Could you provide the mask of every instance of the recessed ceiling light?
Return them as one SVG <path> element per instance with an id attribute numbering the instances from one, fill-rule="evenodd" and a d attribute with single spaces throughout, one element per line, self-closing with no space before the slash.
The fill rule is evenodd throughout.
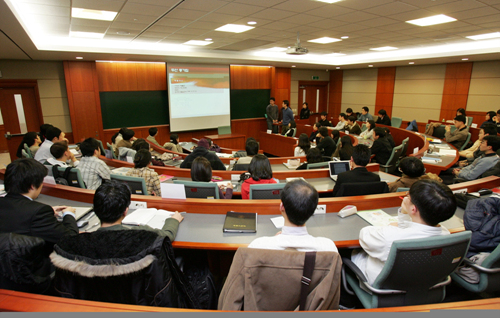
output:
<path id="1" fill-rule="evenodd" d="M 283 52 L 287 50 L 287 48 L 277 47 L 274 47 L 266 49 L 263 51 L 274 52 Z"/>
<path id="2" fill-rule="evenodd" d="M 388 46 L 384 46 L 386 47 L 370 48 L 370 50 L 377 51 L 383 51 L 396 50 L 399 48 Z"/>
<path id="3" fill-rule="evenodd" d="M 480 40 L 487 39 L 496 38 L 500 37 L 500 32 L 496 32 L 492 33 L 485 34 L 470 36 L 466 36 L 466 38 L 474 40 Z"/>
<path id="4" fill-rule="evenodd" d="M 368 67 L 373 67 L 373 65 L 368 65 Z"/>
<path id="5" fill-rule="evenodd" d="M 456 19 L 442 14 L 438 15 L 437 15 L 419 19 L 417 19 L 406 21 L 406 23 L 408 23 L 420 26 L 427 26 L 445 23 L 456 21 Z"/>
<path id="6" fill-rule="evenodd" d="M 293 65 L 290 67 L 294 68 L 297 66 Z"/>
<path id="7" fill-rule="evenodd" d="M 83 57 L 76 57 L 76 59 L 83 59 Z"/>
<path id="8" fill-rule="evenodd" d="M 117 14 L 117 12 L 107 11 L 78 8 L 72 8 L 72 17 L 77 18 L 87 19 L 100 20 L 109 21 L 113 21 Z"/>
<path id="9" fill-rule="evenodd" d="M 413 62 L 409 62 L 410 65 L 413 65 L 415 63 Z"/>
<path id="10" fill-rule="evenodd" d="M 104 33 L 85 32 L 71 31 L 70 32 L 70 37 L 90 38 L 97 39 L 101 39 L 104 37 Z"/>
<path id="11" fill-rule="evenodd" d="M 212 41 L 212 38 L 206 38 L 205 41 Z"/>
<path id="12" fill-rule="evenodd" d="M 310 42 L 323 44 L 334 43 L 332 42 L 342 41 L 339 39 L 327 37 L 321 37 L 323 38 L 312 39 L 314 40 L 309 40 L 306 42 Z"/>
<path id="13" fill-rule="evenodd" d="M 247 23 L 247 24 L 252 25 L 254 25 L 258 23 L 255 21 L 250 21 L 248 22 Z"/>
<path id="14" fill-rule="evenodd" d="M 340 69 L 340 67 L 336 67 L 336 69 Z"/>
<path id="15" fill-rule="evenodd" d="M 464 61 L 470 60 L 467 58 L 462 58 L 463 62 Z"/>
<path id="16" fill-rule="evenodd" d="M 341 0 L 317 0 L 315 1 L 323 2 L 331 4 L 336 2 L 343 1 Z"/>
<path id="17" fill-rule="evenodd" d="M 208 45 L 214 43 L 210 41 L 191 40 L 184 43 L 182 44 L 187 45 L 203 46 Z"/>
<path id="18" fill-rule="evenodd" d="M 350 37 L 348 36 L 342 36 L 341 39 L 347 39 Z"/>
<path id="19" fill-rule="evenodd" d="M 252 27 L 244 25 L 231 24 L 227 24 L 225 25 L 215 29 L 217 31 L 230 32 L 237 33 L 241 33 L 252 29 L 255 27 Z"/>

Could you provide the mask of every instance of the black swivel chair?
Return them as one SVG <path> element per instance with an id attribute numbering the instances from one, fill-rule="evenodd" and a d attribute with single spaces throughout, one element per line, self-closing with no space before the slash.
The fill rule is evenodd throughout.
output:
<path id="1" fill-rule="evenodd" d="M 389 189 L 387 184 L 384 180 L 379 182 L 375 182 L 353 183 L 345 183 L 341 184 L 336 196 L 339 197 L 347 196 L 366 195 L 375 194 L 388 193 Z"/>

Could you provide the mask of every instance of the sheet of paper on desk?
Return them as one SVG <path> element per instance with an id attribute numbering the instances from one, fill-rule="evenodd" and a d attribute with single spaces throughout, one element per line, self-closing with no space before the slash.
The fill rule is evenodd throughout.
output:
<path id="1" fill-rule="evenodd" d="M 154 228 L 158 229 L 162 228 L 166 219 L 172 216 L 174 212 L 153 208 L 147 209 L 139 209 L 127 215 L 122 222 L 123 224 L 134 225 L 147 225 Z"/>
<path id="2" fill-rule="evenodd" d="M 220 158 L 228 158 L 232 157 L 232 154 L 224 153 L 216 153 L 216 155 Z"/>
<path id="3" fill-rule="evenodd" d="M 373 210 L 363 211 L 357 212 L 358 216 L 359 216 L 366 221 L 372 225 L 377 226 L 383 226 L 388 225 L 391 223 L 396 222 L 397 224 L 397 217 L 395 217 L 391 216 L 382 210 L 378 209 L 377 210 Z"/>
<path id="4" fill-rule="evenodd" d="M 451 156 L 456 156 L 456 150 L 452 149 L 440 149 L 439 153 L 440 155 Z"/>
<path id="5" fill-rule="evenodd" d="M 179 199 L 186 199 L 186 197 L 185 188 L 183 184 L 163 183 L 160 184 L 161 188 L 162 198 Z"/>
<path id="6" fill-rule="evenodd" d="M 279 217 L 270 218 L 270 219 L 276 228 L 281 229 L 284 225 L 284 218 L 283 216 L 279 216 Z"/>

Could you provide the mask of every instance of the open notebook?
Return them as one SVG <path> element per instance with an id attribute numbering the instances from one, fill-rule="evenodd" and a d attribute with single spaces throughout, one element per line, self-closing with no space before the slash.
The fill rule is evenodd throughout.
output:
<path id="1" fill-rule="evenodd" d="M 154 208 L 150 208 L 146 209 L 138 209 L 131 213 L 126 216 L 122 222 L 122 224 L 133 225 L 147 225 L 153 228 L 158 229 L 162 229 L 166 219 L 174 215 L 175 212 L 168 211 Z"/>

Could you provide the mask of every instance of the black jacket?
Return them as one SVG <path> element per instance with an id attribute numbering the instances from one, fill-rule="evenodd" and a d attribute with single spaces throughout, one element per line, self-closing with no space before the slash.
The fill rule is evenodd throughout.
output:
<path id="1" fill-rule="evenodd" d="M 337 180 L 333 189 L 333 197 L 336 196 L 340 187 L 344 183 L 354 183 L 375 182 L 380 181 L 380 177 L 376 174 L 368 171 L 365 167 L 359 167 L 352 170 L 340 173 L 337 178 Z"/>
<path id="2" fill-rule="evenodd" d="M 61 297 L 98 301 L 163 307 L 184 308 L 199 308 L 199 302 L 195 298 L 191 286 L 178 267 L 170 241 L 166 236 L 158 236 L 155 232 L 144 230 L 106 231 L 80 234 L 64 240 L 54 246 L 54 251 L 50 257 L 56 269 L 54 284 L 55 289 Z"/>
<path id="3" fill-rule="evenodd" d="M 300 112 L 300 119 L 308 119 L 310 116 L 310 111 L 307 107 L 306 109 L 302 108 Z"/>
<path id="4" fill-rule="evenodd" d="M 376 124 L 380 124 L 384 125 L 391 126 L 391 119 L 386 115 L 382 118 L 378 117 L 380 118 L 377 119 Z"/>
<path id="5" fill-rule="evenodd" d="M 329 122 L 326 118 L 325 120 L 321 120 L 317 121 L 321 124 L 321 126 L 333 127 L 333 125 L 330 120 Z"/>
<path id="6" fill-rule="evenodd" d="M 180 168 L 191 168 L 192 162 L 198 157 L 202 156 L 206 158 L 211 164 L 212 169 L 215 170 L 226 170 L 225 166 L 222 162 L 214 152 L 211 152 L 207 149 L 203 147 L 196 147 L 191 154 L 186 157 L 182 163 L 181 162 Z"/>
<path id="7" fill-rule="evenodd" d="M 470 257 L 481 252 L 491 252 L 500 244 L 500 199 L 493 197 L 489 197 L 468 201 L 463 218 L 465 229 L 472 231 L 472 235 L 469 249 L 467 257 Z"/>
<path id="8" fill-rule="evenodd" d="M 329 136 L 325 136 L 327 137 L 322 138 L 318 145 L 317 146 L 317 150 L 318 148 L 322 152 L 324 156 L 329 156 L 330 158 L 336 149 L 336 145 L 332 138 Z"/>
<path id="9" fill-rule="evenodd" d="M 376 162 L 380 164 L 385 165 L 390 157 L 393 149 L 390 144 L 386 137 L 385 137 L 375 140 L 371 148 L 371 154 L 375 156 L 372 161 L 372 162 Z"/>

